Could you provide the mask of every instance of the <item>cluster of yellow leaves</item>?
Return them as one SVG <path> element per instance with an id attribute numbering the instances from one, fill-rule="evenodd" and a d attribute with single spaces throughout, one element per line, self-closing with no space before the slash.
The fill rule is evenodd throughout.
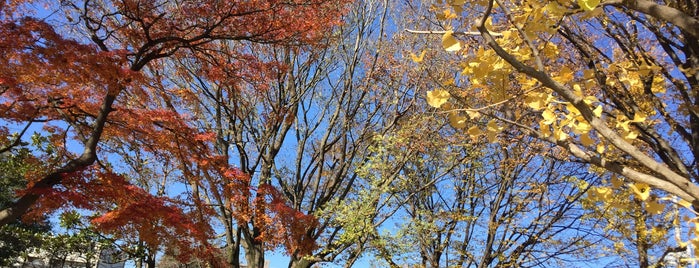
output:
<path id="1" fill-rule="evenodd" d="M 603 186 L 591 187 L 588 192 L 587 199 L 592 202 L 603 202 L 605 206 L 621 209 L 628 209 L 633 200 L 642 202 L 641 203 L 646 212 L 655 215 L 661 214 L 666 208 L 665 204 L 661 203 L 662 200 L 656 197 L 651 195 L 651 189 L 649 185 L 644 183 L 628 183 L 625 189 L 623 180 L 615 176 L 611 177 L 611 186 Z"/>
<path id="2" fill-rule="evenodd" d="M 699 257 L 699 217 L 692 218 L 685 216 L 680 220 L 680 209 L 684 209 L 694 215 L 699 215 L 697 212 L 693 211 L 691 203 L 674 197 L 666 197 L 660 198 L 652 194 L 652 189 L 648 184 L 642 183 L 626 183 L 620 178 L 613 176 L 610 181 L 610 185 L 606 186 L 602 186 L 590 187 L 584 202 L 589 206 L 593 206 L 601 202 L 605 210 L 609 212 L 607 209 L 615 209 L 615 216 L 625 212 L 629 213 L 639 206 L 649 216 L 657 215 L 669 221 L 673 217 L 672 225 L 657 225 L 649 229 L 643 224 L 636 223 L 635 228 L 639 229 L 645 238 L 652 243 L 666 239 L 668 228 L 674 228 L 679 230 L 687 227 L 688 231 L 685 236 L 687 240 L 683 240 L 678 230 L 674 235 L 678 246 L 684 247 L 691 243 L 694 248 L 694 255 Z M 616 242 L 613 248 L 618 252 L 622 252 L 625 248 L 624 242 Z M 615 226 L 617 232 L 624 233 L 628 230 L 615 224 L 609 224 Z M 584 189 L 588 187 L 588 183 L 583 182 L 578 186 Z M 683 223 L 693 225 L 693 227 L 685 226 L 683 228 Z M 686 261 L 699 261 L 699 259 L 693 258 Z M 610 221 L 615 222 L 621 219 L 614 218 Z"/>

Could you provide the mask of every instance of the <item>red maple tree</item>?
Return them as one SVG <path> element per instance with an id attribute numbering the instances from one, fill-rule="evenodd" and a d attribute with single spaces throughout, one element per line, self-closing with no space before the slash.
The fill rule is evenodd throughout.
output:
<path id="1" fill-rule="evenodd" d="M 179 168 L 188 182 L 196 181 L 199 170 L 210 169 L 230 176 L 234 170 L 211 149 L 215 134 L 198 131 L 189 121 L 198 119 L 172 106 L 173 94 L 187 95 L 185 89 L 174 88 L 157 72 L 168 58 L 186 59 L 190 57 L 206 58 L 215 55 L 218 42 L 267 43 L 289 46 L 300 46 L 313 43 L 328 25 L 336 23 L 343 6 L 333 1 L 320 0 L 186 1 L 142 1 L 126 0 L 104 1 L 4 1 L 0 2 L 0 95 L 0 134 L 7 136 L 7 142 L 0 144 L 0 153 L 8 152 L 22 143 L 31 127 L 41 125 L 41 134 L 47 137 L 56 150 L 41 157 L 51 169 L 27 175 L 28 187 L 18 194 L 18 200 L 0 211 L 0 226 L 22 217 L 46 213 L 62 207 L 71 206 L 95 211 L 97 216 L 91 220 L 101 231 L 114 233 L 130 228 L 144 242 L 155 245 L 171 244 L 181 253 L 192 253 L 194 248 L 205 248 L 210 228 L 206 223 L 206 209 L 195 201 L 188 213 L 177 199 L 157 197 L 133 184 L 103 161 L 110 152 L 101 146 L 112 141 L 131 144 L 133 148 L 166 157 L 184 160 Z M 259 226 L 268 230 L 262 240 L 288 243 L 289 250 L 312 249 L 312 244 L 299 233 L 300 226 L 312 224 L 312 217 L 299 214 L 285 205 L 272 188 L 251 189 L 247 184 L 231 185 L 231 193 L 242 193 L 246 202 L 236 203 L 239 213 L 262 214 L 255 217 L 269 219 Z M 212 65 L 202 72 L 214 74 L 221 69 L 234 68 L 241 79 L 260 79 L 256 66 L 267 64 L 242 48 L 226 51 L 237 60 L 220 66 Z M 23 15 L 41 3 L 65 16 L 57 20 L 67 25 L 51 24 L 47 20 Z M 245 180 L 245 176 L 238 174 L 233 181 Z M 17 135 L 11 136 L 12 128 L 18 128 Z"/>

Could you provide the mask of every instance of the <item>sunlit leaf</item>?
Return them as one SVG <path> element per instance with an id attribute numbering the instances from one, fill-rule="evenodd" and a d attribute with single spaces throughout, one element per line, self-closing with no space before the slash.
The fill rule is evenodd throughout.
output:
<path id="1" fill-rule="evenodd" d="M 604 144 L 600 143 L 596 146 L 596 151 L 601 154 L 605 152 L 605 148 Z"/>
<path id="2" fill-rule="evenodd" d="M 448 116 L 450 125 L 455 128 L 457 129 L 461 129 L 466 127 L 466 125 L 467 117 L 461 115 L 457 112 L 455 111 L 451 111 Z"/>
<path id="3" fill-rule="evenodd" d="M 593 111 L 594 115 L 597 117 L 601 117 L 601 115 L 603 111 L 603 109 L 601 105 L 597 106 Z"/>
<path id="4" fill-rule="evenodd" d="M 467 130 L 468 134 L 472 137 L 470 138 L 476 139 L 482 134 L 482 130 L 477 126 L 473 126 Z"/>
<path id="5" fill-rule="evenodd" d="M 648 184 L 642 183 L 634 183 L 629 186 L 630 188 L 633 192 L 640 200 L 645 201 L 650 195 L 650 187 Z"/>
<path id="6" fill-rule="evenodd" d="M 594 141 L 591 137 L 590 139 L 589 133 L 585 133 L 581 135 L 580 138 L 581 143 L 585 146 L 590 146 L 595 143 L 594 142 Z"/>
<path id="7" fill-rule="evenodd" d="M 531 94 L 528 94 L 525 98 L 525 103 L 530 107 L 535 110 L 540 110 L 544 109 L 547 105 L 547 100 L 548 94 L 542 93 L 535 93 Z"/>
<path id="8" fill-rule="evenodd" d="M 445 33 L 442 37 L 442 45 L 445 50 L 451 52 L 453 52 L 461 50 L 461 45 L 459 41 L 455 38 L 453 36 L 453 31 L 450 30 Z"/>
<path id="9" fill-rule="evenodd" d="M 623 180 L 618 177 L 619 176 L 613 175 L 611 179 L 611 183 L 614 188 L 617 189 L 623 186 Z"/>
<path id="10" fill-rule="evenodd" d="M 632 118 L 631 122 L 635 122 L 637 123 L 642 122 L 646 120 L 646 116 L 644 115 L 640 112 L 636 112 L 633 119 Z"/>
<path id="11" fill-rule="evenodd" d="M 448 91 L 440 89 L 434 89 L 436 90 L 428 91 L 427 94 L 427 101 L 429 105 L 436 108 L 440 108 L 443 104 L 447 102 L 450 97 L 450 95 Z"/>
<path id="12" fill-rule="evenodd" d="M 648 213 L 654 214 L 658 214 L 662 213 L 665 207 L 665 205 L 660 203 L 655 200 L 654 200 L 646 203 L 646 207 L 645 208 Z"/>
<path id="13" fill-rule="evenodd" d="M 555 122 L 556 116 L 554 112 L 550 109 L 547 109 L 542 112 L 542 115 L 544 119 L 542 122 L 547 125 L 549 125 Z"/>
<path id="14" fill-rule="evenodd" d="M 411 52 L 410 55 L 413 62 L 417 63 L 421 63 L 423 60 L 426 53 L 426 52 L 424 49 L 420 54 L 419 56 L 418 56 Z"/>
<path id="15" fill-rule="evenodd" d="M 577 1 L 581 8 L 587 11 L 591 11 L 595 9 L 600 3 L 600 0 L 579 0 Z"/>

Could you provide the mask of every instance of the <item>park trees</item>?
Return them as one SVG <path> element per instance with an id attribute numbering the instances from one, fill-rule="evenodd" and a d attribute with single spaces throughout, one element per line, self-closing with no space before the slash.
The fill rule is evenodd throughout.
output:
<path id="1" fill-rule="evenodd" d="M 309 267 L 315 263 L 345 261 L 350 266 L 363 251 L 353 252 L 355 241 L 340 238 L 347 230 L 335 220 L 343 215 L 327 213 L 329 206 L 353 192 L 359 177 L 355 170 L 371 155 L 368 149 L 374 142 L 374 136 L 390 131 L 416 99 L 405 91 L 405 85 L 395 83 L 387 75 L 389 66 L 378 59 L 391 54 L 390 50 L 383 50 L 386 19 L 390 4 L 380 1 L 357 1 L 349 6 L 342 24 L 327 31 L 321 43 L 311 49 L 287 46 L 251 44 L 243 48 L 252 56 L 266 60 L 256 67 L 262 76 L 242 79 L 231 51 L 237 48 L 235 43 L 218 42 L 218 57 L 173 60 L 169 69 L 185 75 L 171 76 L 173 83 L 192 90 L 179 96 L 178 109 L 187 109 L 200 119 L 198 127 L 216 133 L 217 137 L 212 146 L 223 157 L 215 161 L 230 162 L 239 167 L 238 178 L 218 172 L 201 172 L 203 180 L 191 181 L 191 187 L 202 202 L 214 207 L 217 220 L 223 226 L 224 250 L 230 265 L 237 265 L 242 251 L 248 265 L 255 266 L 264 262 L 265 252 L 272 246 L 260 238 L 272 236 L 285 236 L 289 244 L 285 247 L 291 257 L 290 267 Z M 246 216 L 241 209 L 270 212 Z M 290 222 L 287 217 L 301 218 L 298 225 L 280 225 Z M 217 65 L 224 65 L 230 68 L 201 71 Z M 298 237 L 298 245 L 287 237 Z M 304 212 L 291 214 L 287 211 Z"/>

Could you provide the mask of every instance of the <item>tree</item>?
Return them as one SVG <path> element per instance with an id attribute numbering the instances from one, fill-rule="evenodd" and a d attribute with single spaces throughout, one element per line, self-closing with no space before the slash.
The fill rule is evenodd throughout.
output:
<path id="1" fill-rule="evenodd" d="M 265 251 L 275 247 L 267 241 L 278 236 L 286 241 L 285 249 L 291 257 L 290 267 L 309 267 L 316 263 L 338 261 L 353 244 L 338 238 L 344 227 L 334 222 L 337 215 L 321 213 L 335 199 L 342 199 L 354 188 L 357 177 L 355 170 L 370 154 L 367 149 L 373 142 L 373 136 L 390 130 L 412 102 L 409 95 L 394 95 L 394 89 L 380 84 L 404 87 L 381 77 L 383 65 L 377 65 L 378 50 L 382 45 L 382 24 L 389 6 L 378 1 L 358 1 L 352 5 L 342 24 L 327 32 L 319 45 L 307 50 L 291 46 L 252 44 L 244 49 L 253 57 L 267 60 L 257 66 L 259 76 L 244 76 L 235 65 L 235 44 L 220 43 L 218 57 L 178 60 L 169 71 L 173 73 L 188 73 L 192 76 L 169 76 L 180 88 L 193 88 L 189 95 L 177 95 L 176 109 L 188 110 L 201 119 L 199 128 L 218 133 L 212 146 L 223 159 L 205 159 L 212 164 L 216 161 L 235 163 L 241 170 L 237 173 L 214 170 L 196 170 L 205 179 L 190 181 L 193 194 L 215 209 L 217 219 L 223 227 L 225 240 L 223 246 L 230 266 L 238 265 L 241 251 L 245 254 L 247 265 L 260 266 L 264 261 Z M 206 72 L 199 71 L 227 64 L 232 68 Z M 289 225 L 285 217 L 296 217 L 299 224 Z M 396 103 L 384 103 L 389 98 Z"/>
<path id="2" fill-rule="evenodd" d="M 41 243 L 41 239 L 43 234 L 49 231 L 50 226 L 45 218 L 41 220 L 33 223 L 24 223 L 18 220 L 12 222 L 4 226 L 0 227 L 0 256 L 0 265 L 8 266 L 15 262 L 19 256 L 20 256 L 32 247 L 38 247 Z M 39 167 L 39 163 L 35 162 L 29 150 L 25 146 L 20 147 L 7 152 L 0 153 L 0 195 L 0 207 L 4 207 L 15 199 L 15 191 L 20 190 L 26 186 L 26 181 L 23 175 Z M 42 141 L 38 136 L 34 136 L 36 142 Z"/>
<path id="3" fill-rule="evenodd" d="M 155 151 L 164 155 L 215 156 L 203 143 L 209 135 L 189 127 L 187 118 L 175 110 L 163 109 L 160 104 L 168 101 L 167 85 L 158 84 L 161 80 L 151 69 L 165 58 L 178 56 L 186 52 L 202 56 L 210 53 L 211 45 L 219 40 L 242 43 L 285 43 L 299 46 L 315 41 L 324 27 L 335 23 L 342 6 L 328 1 L 144 1 L 79 1 L 45 2 L 63 25 L 52 25 L 45 20 L 19 15 L 31 11 L 31 6 L 23 1 L 2 1 L 1 11 L 0 44 L 4 54 L 0 57 L 0 90 L 1 96 L 0 112 L 4 125 L 0 131 L 8 137 L 11 125 L 19 126 L 17 134 L 0 148 L 5 153 L 21 144 L 27 130 L 37 123 L 43 123 L 41 130 L 56 149 L 54 159 L 42 154 L 35 157 L 47 162 L 48 169 L 27 175 L 28 185 L 16 200 L 1 208 L 0 225 L 5 225 L 22 216 L 39 215 L 51 210 L 70 205 L 99 212 L 93 221 L 103 231 L 112 231 L 128 222 L 136 229 L 143 230 L 149 221 L 162 221 L 167 225 L 141 237 L 158 245 L 162 235 L 172 238 L 187 233 L 200 242 L 189 245 L 206 244 L 207 228 L 199 228 L 201 217 L 188 217 L 175 199 L 155 197 L 134 185 L 105 162 L 109 157 L 99 146 L 106 140 L 133 140 L 139 150 Z M 253 65 L 259 60 L 244 56 L 239 62 L 242 66 Z M 187 143 L 172 143 L 179 140 L 192 141 Z"/>
<path id="4" fill-rule="evenodd" d="M 698 207 L 699 189 L 697 183 L 697 122 L 696 105 L 698 53 L 696 5 L 691 1 L 582 1 L 572 2 L 550 1 L 526 1 L 518 3 L 492 0 L 474 2 L 448 1 L 434 8 L 443 20 L 445 27 L 436 31 L 412 31 L 416 33 L 442 34 L 443 49 L 467 56 L 457 86 L 431 92 L 428 98 L 435 108 L 450 100 L 460 104 L 455 108 L 491 117 L 488 126 L 472 127 L 466 131 L 474 136 L 487 135 L 492 138 L 523 133 L 558 147 L 567 153 L 560 158 L 587 163 L 623 177 L 634 197 L 644 209 L 657 204 L 672 205 L 673 195 L 682 199 L 676 204 Z M 488 101 L 479 106 L 472 106 L 460 100 L 462 96 L 478 97 Z M 677 245 L 682 248 L 695 234 L 678 240 Z M 651 264 L 640 255 L 639 263 L 644 267 Z M 514 132 L 504 125 L 516 127 Z"/>

